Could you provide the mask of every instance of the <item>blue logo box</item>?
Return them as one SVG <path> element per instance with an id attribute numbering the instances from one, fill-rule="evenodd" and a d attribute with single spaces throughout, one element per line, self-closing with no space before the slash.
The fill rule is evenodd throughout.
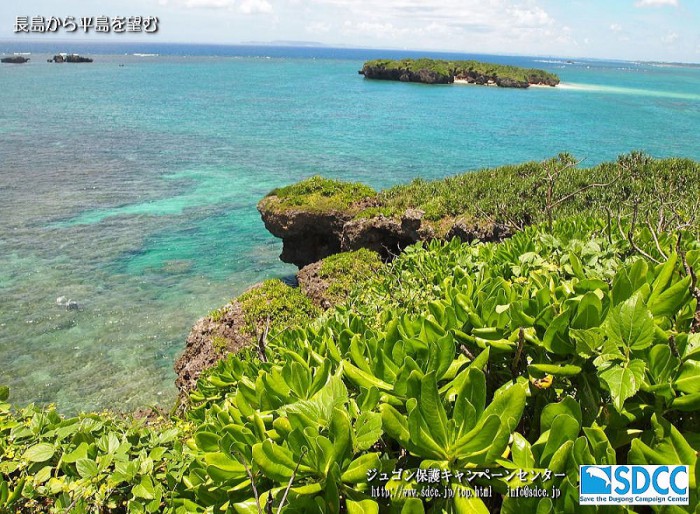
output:
<path id="1" fill-rule="evenodd" d="M 579 504 L 600 505 L 610 504 L 623 505 L 689 505 L 689 467 L 684 465 L 591 465 L 579 467 Z"/>

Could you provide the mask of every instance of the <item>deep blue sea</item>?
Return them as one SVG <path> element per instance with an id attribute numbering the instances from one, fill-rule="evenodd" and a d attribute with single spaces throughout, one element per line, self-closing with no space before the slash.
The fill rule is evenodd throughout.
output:
<path id="1" fill-rule="evenodd" d="M 500 56 L 466 55 L 462 57 L 547 69 L 561 75 L 562 87 L 518 90 L 472 86 L 432 86 L 366 80 L 356 73 L 367 58 L 421 55 L 415 52 L 317 48 L 160 45 L 95 45 L 0 42 L 0 53 L 31 52 L 28 65 L 0 65 L 0 384 L 10 385 L 13 403 L 53 402 L 66 412 L 106 407 L 127 410 L 154 404 L 170 406 L 175 396 L 173 364 L 195 319 L 218 307 L 258 280 L 293 275 L 295 268 L 278 262 L 281 243 L 265 231 L 255 205 L 269 190 L 315 174 L 365 182 L 379 189 L 417 177 L 436 178 L 483 167 L 543 159 L 567 150 L 592 165 L 638 148 L 658 157 L 683 156 L 700 159 L 700 68 L 689 66 Z M 93 64 L 48 64 L 47 57 L 63 51 L 93 56 Z M 56 302 L 61 296 L 78 302 L 79 309 L 70 311 Z"/>

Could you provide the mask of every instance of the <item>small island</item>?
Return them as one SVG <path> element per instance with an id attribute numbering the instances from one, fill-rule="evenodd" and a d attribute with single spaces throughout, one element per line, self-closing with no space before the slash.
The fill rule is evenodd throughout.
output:
<path id="1" fill-rule="evenodd" d="M 1 59 L 0 60 L 1 63 L 16 64 L 22 64 L 27 63 L 30 59 L 26 57 L 20 56 L 13 56 L 11 57 L 5 57 Z"/>
<path id="2" fill-rule="evenodd" d="M 66 54 L 63 53 L 52 56 L 54 57 L 48 61 L 50 62 L 52 61 L 55 63 L 92 63 L 93 59 L 86 57 L 81 56 L 77 54 Z"/>
<path id="3" fill-rule="evenodd" d="M 389 80 L 430 84 L 445 84 L 460 83 L 525 89 L 533 85 L 554 87 L 561 82 L 557 75 L 538 69 L 527 69 L 514 66 L 463 60 L 450 61 L 423 58 L 395 60 L 382 59 L 365 62 L 362 69 L 358 73 L 369 79 Z"/>

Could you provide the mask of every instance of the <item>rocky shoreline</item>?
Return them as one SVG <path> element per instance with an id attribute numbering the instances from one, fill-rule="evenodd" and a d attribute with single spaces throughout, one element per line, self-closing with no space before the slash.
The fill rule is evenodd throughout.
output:
<path id="1" fill-rule="evenodd" d="M 294 208 L 284 208 L 278 196 L 271 194 L 258 203 L 258 209 L 267 230 L 282 240 L 283 250 L 280 259 L 298 266 L 297 282 L 298 292 L 321 311 L 332 307 L 340 300 L 328 292 L 340 277 L 353 281 L 358 278 L 341 272 L 332 277 L 325 275 L 322 268 L 326 262 L 342 254 L 353 260 L 358 252 L 367 251 L 377 255 L 384 261 L 391 260 L 409 245 L 438 238 L 447 240 L 457 237 L 464 241 L 499 241 L 513 234 L 505 225 L 489 222 L 466 221 L 462 219 L 444 219 L 441 225 L 450 227 L 447 231 L 436 228 L 438 224 L 425 220 L 423 211 L 409 208 L 399 217 L 381 215 L 355 218 L 357 212 L 372 205 L 368 199 L 360 200 L 344 210 L 319 211 L 301 206 Z M 189 393 L 195 389 L 200 376 L 228 355 L 247 347 L 256 347 L 264 329 L 255 335 L 245 331 L 247 312 L 239 297 L 221 308 L 197 320 L 188 337 L 185 349 L 174 365 L 180 407 L 187 404 Z M 259 292 L 259 301 L 269 302 L 263 283 L 251 286 L 246 294 Z"/>
<path id="2" fill-rule="evenodd" d="M 276 237 L 282 239 L 283 247 L 280 259 L 301 268 L 336 253 L 358 250 L 364 248 L 374 251 L 387 261 L 406 247 L 421 241 L 427 241 L 437 238 L 450 239 L 457 237 L 465 241 L 477 239 L 484 241 L 499 241 L 510 235 L 512 231 L 504 225 L 485 221 L 467 221 L 462 218 L 445 218 L 436 222 L 425 220 L 423 211 L 411 208 L 405 210 L 401 216 L 389 216 L 381 215 L 364 217 L 355 215 L 368 202 L 360 202 L 346 210 L 320 211 L 302 208 L 280 208 L 280 199 L 274 195 L 265 198 L 257 206 L 267 230 Z"/>

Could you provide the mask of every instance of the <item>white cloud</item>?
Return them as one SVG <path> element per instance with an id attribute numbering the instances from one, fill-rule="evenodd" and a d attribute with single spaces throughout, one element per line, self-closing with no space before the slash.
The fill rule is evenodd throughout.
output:
<path id="1" fill-rule="evenodd" d="M 239 11 L 245 14 L 262 13 L 271 13 L 273 10 L 272 5 L 266 0 L 243 0 L 238 7 Z"/>
<path id="2" fill-rule="evenodd" d="M 634 5 L 637 7 L 649 7 L 668 6 L 672 6 L 676 7 L 679 5 L 678 0 L 640 0 Z"/>
<path id="3" fill-rule="evenodd" d="M 324 22 L 313 22 L 306 25 L 305 29 L 307 32 L 316 34 L 321 33 L 326 33 L 330 32 L 331 28 L 331 24 Z"/>
<path id="4" fill-rule="evenodd" d="M 243 14 L 270 13 L 274 10 L 268 0 L 243 0 L 237 4 L 236 0 L 159 0 L 159 4 L 163 6 L 172 5 L 195 9 L 199 8 L 206 9 L 224 9 L 235 10 Z"/>
<path id="5" fill-rule="evenodd" d="M 353 23 L 345 26 L 345 33 L 370 36 L 384 40 L 409 35 L 414 39 L 426 36 L 448 35 L 473 40 L 484 37 L 488 34 L 499 37 L 523 39 L 532 37 L 550 35 L 556 21 L 539 5 L 537 0 L 385 0 L 381 2 L 374 0 L 311 0 L 314 4 L 326 6 L 338 11 L 344 11 L 344 17 L 352 19 Z"/>
<path id="6" fill-rule="evenodd" d="M 674 32 L 670 32 L 661 38 L 662 43 L 667 45 L 671 45 L 675 43 L 679 38 L 678 34 Z"/>
<path id="7" fill-rule="evenodd" d="M 622 31 L 622 27 L 620 24 L 614 23 L 609 26 L 610 30 L 614 32 L 618 32 Z"/>

